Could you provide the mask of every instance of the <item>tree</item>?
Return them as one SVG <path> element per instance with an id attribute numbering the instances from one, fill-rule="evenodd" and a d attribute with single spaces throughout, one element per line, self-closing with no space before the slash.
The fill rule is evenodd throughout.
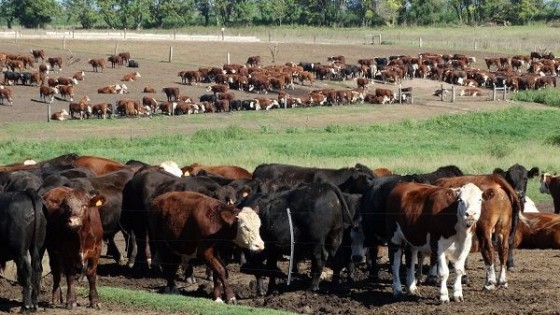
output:
<path id="1" fill-rule="evenodd" d="M 19 0 L 0 0 L 0 16 L 4 17 L 6 20 L 7 26 L 10 30 L 11 29 L 15 20 L 18 19 L 20 10 L 21 8 L 21 1 Z"/>
<path id="2" fill-rule="evenodd" d="M 43 28 L 52 21 L 52 17 L 55 16 L 60 15 L 61 11 L 60 5 L 54 0 L 24 0 L 20 2 L 18 7 L 19 13 L 19 21 L 22 26 L 28 28 Z"/>
<path id="3" fill-rule="evenodd" d="M 84 29 L 90 29 L 94 27 L 98 20 L 98 12 L 94 9 L 95 5 L 95 0 L 64 0 L 63 5 L 68 15 L 68 20 L 74 19 L 79 22 Z"/>
<path id="4" fill-rule="evenodd" d="M 404 5 L 404 0 L 379 0 L 376 7 L 376 13 L 380 16 L 384 18 L 386 24 L 392 26 L 396 25 L 399 12 Z"/>
<path id="5" fill-rule="evenodd" d="M 212 10 L 212 5 L 210 0 L 195 0 L 196 6 L 196 7 L 204 19 L 204 24 L 205 26 L 209 26 L 210 14 Z"/>

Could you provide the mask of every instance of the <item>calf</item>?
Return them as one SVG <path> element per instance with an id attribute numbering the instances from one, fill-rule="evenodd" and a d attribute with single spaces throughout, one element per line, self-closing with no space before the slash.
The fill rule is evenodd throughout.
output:
<path id="1" fill-rule="evenodd" d="M 166 95 L 169 102 L 178 100 L 179 99 L 180 91 L 178 87 L 164 87 L 162 90 Z"/>
<path id="2" fill-rule="evenodd" d="M 118 55 L 122 60 L 124 63 L 128 63 L 129 62 L 131 57 L 129 52 L 120 52 L 122 53 L 118 53 Z"/>
<path id="3" fill-rule="evenodd" d="M 208 87 L 206 91 L 209 92 L 213 92 L 215 96 L 218 93 L 226 93 L 229 91 L 229 87 L 227 85 L 215 84 L 216 85 L 208 86 Z"/>
<path id="4" fill-rule="evenodd" d="M 121 79 L 121 81 L 128 81 L 132 82 L 141 77 L 140 73 L 138 72 L 129 72 L 131 73 L 126 73 Z"/>
<path id="5" fill-rule="evenodd" d="M 264 249 L 264 243 L 260 236 L 259 231 L 261 223 L 259 217 L 255 211 L 246 207 L 241 210 L 196 192 L 177 191 L 163 194 L 155 198 L 151 203 L 149 221 L 150 245 L 154 252 L 154 257 L 161 266 L 167 281 L 166 291 L 177 292 L 175 281 L 177 269 L 181 261 L 187 261 L 197 257 L 204 260 L 206 264 L 213 272 L 214 279 L 213 298 L 220 303 L 225 296 L 226 302 L 235 302 L 236 297 L 229 284 L 227 272 L 224 265 L 220 259 L 216 257 L 215 252 L 218 246 L 226 246 L 230 247 L 234 244 L 240 247 L 254 251 L 260 251 Z"/>
<path id="6" fill-rule="evenodd" d="M 51 115 L 51 119 L 54 120 L 63 121 L 67 119 L 68 119 L 69 114 L 68 113 L 64 108 L 63 110 L 55 112 Z"/>
<path id="7" fill-rule="evenodd" d="M 32 49 L 31 52 L 33 56 L 34 57 L 36 62 L 38 62 L 38 59 L 41 58 L 44 62 L 45 57 L 45 53 L 43 49 Z"/>
<path id="8" fill-rule="evenodd" d="M 3 86 L 0 86 L 0 103 L 3 104 L 4 104 L 4 99 L 6 99 L 9 103 L 9 105 L 13 105 L 13 99 L 12 95 L 13 93 L 11 89 L 7 87 Z"/>
<path id="9" fill-rule="evenodd" d="M 42 86 L 40 86 L 40 97 L 43 101 L 43 102 L 47 103 L 47 96 L 49 99 L 49 103 L 53 103 L 55 94 L 59 94 L 59 92 L 58 88 L 54 87 Z"/>
<path id="10" fill-rule="evenodd" d="M 62 62 L 62 57 L 49 57 L 48 59 L 47 57 L 47 62 L 50 67 L 50 70 L 54 71 L 56 65 L 59 69 L 57 70 L 62 71 L 62 66 L 63 60 Z"/>
<path id="11" fill-rule="evenodd" d="M 261 57 L 259 56 L 249 56 L 246 63 L 247 67 L 257 67 L 260 65 L 261 61 Z"/>
<path id="12" fill-rule="evenodd" d="M 90 196 L 82 190 L 65 187 L 57 187 L 45 193 L 43 197 L 47 211 L 49 233 L 46 241 L 53 281 L 52 300 L 53 306 L 63 302 L 62 291 L 60 284 L 62 273 L 66 274 L 67 286 L 66 309 L 76 309 L 77 302 L 74 284 L 79 275 L 86 275 L 89 285 L 89 295 L 90 307 L 100 308 L 98 295 L 96 287 L 97 273 L 97 266 L 101 253 L 103 237 L 103 230 L 98 209 L 105 201 L 104 197 L 98 195 Z"/>
<path id="13" fill-rule="evenodd" d="M 83 71 L 79 71 L 74 74 L 72 78 L 79 81 L 83 81 L 85 76 L 85 72 Z"/>
<path id="14" fill-rule="evenodd" d="M 522 222 L 516 231 L 515 236 L 514 247 L 521 249 L 560 249 L 560 215 L 549 213 L 526 213 L 525 216 L 534 223 L 530 226 Z"/>
<path id="15" fill-rule="evenodd" d="M 103 118 L 101 119 L 110 118 L 113 113 L 112 105 L 108 103 L 99 103 L 101 104 L 96 104 L 92 106 L 92 114 L 97 116 L 97 118 Z"/>
<path id="16" fill-rule="evenodd" d="M 42 260 L 44 252 L 43 246 L 46 235 L 46 219 L 43 213 L 41 197 L 31 188 L 24 191 L 0 193 L 0 243 L 0 268 L 4 267 L 7 261 L 14 260 L 17 266 L 18 282 L 23 288 L 22 312 L 38 311 L 38 298 L 40 293 L 42 270 Z"/>
<path id="17" fill-rule="evenodd" d="M 107 58 L 107 60 L 111 63 L 111 67 L 114 68 L 118 65 L 120 65 L 119 66 L 123 64 L 123 58 L 117 55 L 112 55 Z"/>
<path id="18" fill-rule="evenodd" d="M 154 90 L 156 89 L 150 86 L 146 86 L 143 91 L 143 93 L 153 93 L 157 92 Z"/>
<path id="19" fill-rule="evenodd" d="M 553 200 L 554 208 L 554 214 L 560 214 L 560 176 L 554 176 L 548 173 L 542 173 L 540 180 L 540 189 L 539 189 L 541 193 L 550 194 Z"/>
<path id="20" fill-rule="evenodd" d="M 448 262 L 453 262 L 456 276 L 453 288 L 453 297 L 456 302 L 464 301 L 462 290 L 461 277 L 465 272 L 464 268 L 465 262 L 470 250 L 476 222 L 480 219 L 482 200 L 487 196 L 475 185 L 470 183 L 462 186 L 458 189 L 451 189 L 416 183 L 400 183 L 393 188 L 388 197 L 386 209 L 386 224 L 389 237 L 389 254 L 392 258 L 393 294 L 396 298 L 402 295 L 400 271 L 402 248 L 405 244 L 410 247 L 411 252 L 410 256 L 411 260 L 406 277 L 406 285 L 408 293 L 414 295 L 419 295 L 414 272 L 418 251 L 430 253 L 437 258 L 438 271 L 441 278 L 440 293 L 439 301 L 446 303 L 450 302 L 447 286 L 447 282 L 449 275 Z"/>
<path id="21" fill-rule="evenodd" d="M 94 72 L 98 72 L 100 69 L 102 73 L 103 72 L 105 65 L 105 59 L 89 59 L 88 62 L 92 67 Z"/>
<path id="22" fill-rule="evenodd" d="M 74 90 L 73 85 L 59 85 L 58 88 L 60 94 L 66 101 L 67 96 L 71 97 L 69 98 L 70 102 L 72 102 L 74 98 Z"/>

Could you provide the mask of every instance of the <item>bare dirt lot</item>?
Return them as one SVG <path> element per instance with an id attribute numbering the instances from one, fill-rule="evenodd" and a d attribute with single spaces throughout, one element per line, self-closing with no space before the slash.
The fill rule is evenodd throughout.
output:
<path id="1" fill-rule="evenodd" d="M 370 282 L 363 268 L 358 269 L 355 282 L 342 284 L 340 293 L 330 293 L 327 280 L 322 285 L 322 291 L 318 293 L 307 293 L 301 280 L 283 292 L 263 298 L 255 296 L 253 277 L 239 273 L 239 265 L 229 265 L 231 281 L 242 305 L 280 309 L 309 314 L 510 314 L 560 314 L 560 279 L 555 272 L 560 269 L 560 253 L 556 250 L 516 250 L 517 271 L 509 274 L 509 288 L 489 292 L 482 290 L 484 271 L 480 253 L 471 254 L 468 271 L 470 282 L 464 288 L 465 302 L 440 305 L 437 301 L 437 287 L 421 286 L 422 298 L 395 301 L 392 296 L 386 256 L 383 260 L 385 268 L 380 283 Z M 113 103 L 122 98 L 142 99 L 144 85 L 156 87 L 156 100 L 166 99 L 160 88 L 167 86 L 179 86 L 182 94 L 196 98 L 205 93 L 207 84 L 192 87 L 181 85 L 176 72 L 201 66 L 222 65 L 229 51 L 232 63 L 244 63 L 249 55 L 262 55 L 266 65 L 271 63 L 269 43 L 238 44 L 234 43 L 173 43 L 175 56 L 174 63 L 167 63 L 168 43 L 121 43 L 121 50 L 128 50 L 141 66 L 137 69 L 120 67 L 95 73 L 87 63 L 88 58 L 105 58 L 113 46 L 113 42 L 83 43 L 69 43 L 73 53 L 55 48 L 52 43 L 2 43 L 1 51 L 25 54 L 32 48 L 44 48 L 48 56 L 64 56 L 65 64 L 62 71 L 51 76 L 72 76 L 75 72 L 84 70 L 87 78 L 76 87 L 76 99 L 88 94 L 92 104 L 108 101 Z M 349 117 L 333 116 L 317 123 L 327 124 L 334 121 L 344 123 L 396 122 L 405 119 L 422 119 L 445 113 L 478 110 L 494 110 L 510 107 L 513 103 L 501 101 L 486 101 L 490 94 L 475 100 L 458 98 L 458 103 L 440 102 L 432 94 L 442 83 L 428 80 L 405 81 L 402 86 L 414 86 L 415 105 L 376 105 L 379 111 L 365 111 L 365 115 L 354 115 Z M 326 62 L 327 55 L 345 55 L 348 63 L 355 63 L 359 58 L 420 53 L 418 49 L 386 46 L 281 44 L 277 63 L 308 61 Z M 40 101 L 38 86 L 13 86 L 14 106 L 0 105 L 0 126 L 4 123 L 46 121 L 46 105 Z M 103 258 L 99 270 L 99 285 L 121 287 L 156 292 L 166 283 L 163 279 L 151 278 L 137 279 L 129 278 L 126 269 L 115 264 L 111 259 Z M 20 287 L 3 279 L 0 282 L 0 312 L 18 312 L 21 298 Z M 103 95 L 96 92 L 100 86 L 118 83 L 124 73 L 138 70 L 142 76 L 137 82 L 127 82 L 130 92 L 126 95 Z M 102 301 L 104 308 L 100 311 L 85 309 L 86 297 L 81 296 L 81 305 L 74 314 L 120 314 L 151 313 Z M 181 283 L 185 295 L 209 298 L 211 283 L 203 279 L 204 271 L 202 267 L 196 269 L 198 284 Z M 297 87 L 291 94 L 300 95 L 312 89 L 332 86 L 337 88 L 355 87 L 355 81 L 332 82 L 316 82 L 314 87 Z M 46 291 L 41 295 L 41 306 L 46 307 L 50 297 L 49 289 L 50 276 L 45 276 Z M 68 102 L 57 98 L 52 105 L 53 112 L 68 107 Z M 62 132 L 42 137 L 76 137 L 63 132 L 65 122 L 57 122 Z M 235 91 L 238 99 L 254 98 L 255 94 Z M 552 211 L 552 202 L 538 204 L 542 211 Z M 58 314 L 63 310 L 46 308 L 39 313 Z M 478 62 L 476 66 L 482 67 L 484 54 L 477 54 Z M 536 104 L 523 104 L 531 108 L 545 108 Z M 139 132 L 143 128 L 140 122 L 136 127 Z M 276 93 L 269 93 L 268 97 L 275 98 Z M 208 128 L 215 120 L 209 119 Z M 396 91 L 396 86 L 388 85 Z M 115 124 L 121 123 L 117 118 Z"/>

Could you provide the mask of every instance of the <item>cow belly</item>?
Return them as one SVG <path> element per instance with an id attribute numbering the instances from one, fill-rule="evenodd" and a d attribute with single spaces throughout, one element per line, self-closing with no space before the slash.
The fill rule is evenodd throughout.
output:
<path id="1" fill-rule="evenodd" d="M 470 251 L 472 240 L 472 233 L 465 238 L 461 239 L 456 235 L 447 239 L 442 237 L 438 242 L 438 251 L 445 253 L 446 258 L 451 262 L 455 262 L 461 259 L 469 253 Z"/>
<path id="2" fill-rule="evenodd" d="M 391 242 L 395 244 L 401 244 L 404 242 L 415 249 L 423 253 L 430 253 L 431 251 L 430 246 L 430 242 L 431 236 L 428 232 L 425 237 L 425 242 L 420 243 L 420 240 L 410 238 L 403 230 L 397 222 L 397 230 L 393 233 L 393 237 L 391 238 Z"/>

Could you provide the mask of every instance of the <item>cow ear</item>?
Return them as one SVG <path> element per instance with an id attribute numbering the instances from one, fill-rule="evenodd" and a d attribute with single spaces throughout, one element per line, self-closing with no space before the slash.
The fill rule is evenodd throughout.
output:
<path id="1" fill-rule="evenodd" d="M 504 170 L 500 168 L 496 168 L 495 170 L 494 168 L 493 174 L 497 175 L 501 175 L 500 176 L 505 178 L 506 174 Z"/>
<path id="2" fill-rule="evenodd" d="M 538 176 L 540 171 L 538 167 L 533 167 L 528 173 L 528 178 L 532 178 L 536 176 Z"/>
<path id="3" fill-rule="evenodd" d="M 487 189 L 483 192 L 482 197 L 484 201 L 487 201 L 491 199 L 495 196 L 495 192 L 494 189 L 490 188 L 488 189 Z"/>
<path id="4" fill-rule="evenodd" d="M 241 195 L 243 198 L 247 198 L 251 193 L 251 188 L 247 186 L 244 186 L 241 190 Z"/>
<path id="5" fill-rule="evenodd" d="M 106 199 L 104 196 L 97 194 L 90 199 L 89 207 L 99 207 L 106 203 Z"/>
<path id="6" fill-rule="evenodd" d="M 229 210 L 224 210 L 220 212 L 220 216 L 222 219 L 223 220 L 230 225 L 232 225 L 236 222 L 237 218 L 237 215 L 230 210 L 228 209 Z"/>

